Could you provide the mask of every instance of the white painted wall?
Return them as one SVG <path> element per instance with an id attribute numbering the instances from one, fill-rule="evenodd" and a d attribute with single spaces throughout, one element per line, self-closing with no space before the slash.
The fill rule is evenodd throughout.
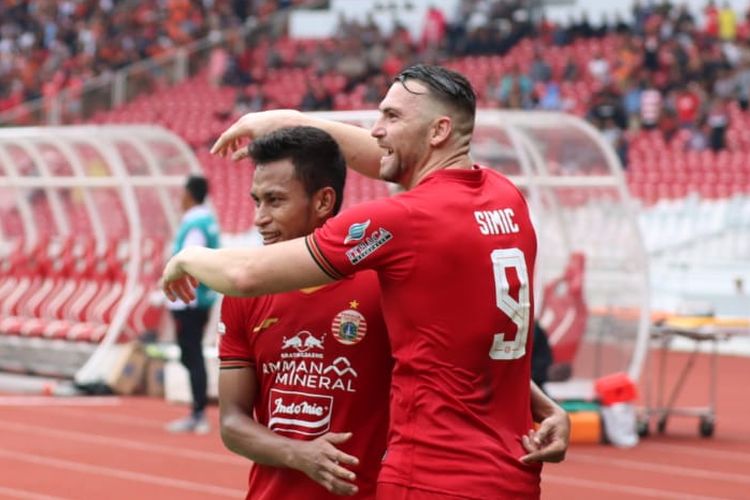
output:
<path id="1" fill-rule="evenodd" d="M 438 5 L 450 19 L 459 4 L 459 0 L 332 0 L 329 11 L 297 10 L 290 15 L 290 33 L 292 37 L 307 38 L 329 37 L 334 35 L 341 15 L 349 20 L 365 21 L 370 13 L 374 20 L 385 34 L 391 34 L 396 19 L 408 28 L 414 38 L 418 39 L 421 35 L 426 11 L 432 5 Z"/>
<path id="2" fill-rule="evenodd" d="M 396 19 L 406 26 L 417 40 L 421 35 L 425 13 L 430 5 L 438 5 L 450 20 L 453 16 L 461 0 L 333 0 L 330 9 L 326 11 L 296 10 L 290 15 L 290 32 L 293 37 L 310 38 L 329 37 L 335 35 L 338 24 L 339 16 L 364 21 L 369 13 L 373 13 L 374 20 L 386 34 L 390 33 Z M 545 13 L 550 20 L 566 24 L 571 18 L 580 19 L 583 12 L 587 12 L 591 23 L 597 25 L 605 14 L 611 21 L 617 12 L 628 22 L 632 20 L 631 9 L 633 4 L 633 0 L 569 0 L 566 5 L 554 5 L 545 7 Z M 702 12 L 707 0 L 676 0 L 675 3 L 686 3 L 699 23 L 702 23 Z M 730 5 L 734 8 L 740 18 L 750 5 L 750 0 L 729 0 Z M 717 0 L 717 5 L 722 6 L 725 0 Z M 654 0 L 640 0 L 646 5 Z"/>
<path id="3" fill-rule="evenodd" d="M 631 10 L 633 4 L 633 0 L 573 0 L 571 6 L 551 6 L 545 7 L 545 12 L 549 20 L 563 23 L 567 23 L 571 15 L 576 19 L 580 19 L 583 12 L 588 12 L 589 20 L 595 25 L 599 23 L 604 13 L 610 20 L 614 19 L 615 13 L 619 13 L 628 23 L 632 20 Z M 702 23 L 702 13 L 707 1 L 703 0 L 673 0 L 675 5 L 687 4 L 698 23 Z M 739 16 L 750 6 L 750 0 L 729 0 L 730 4 Z M 651 0 L 640 0 L 643 5 L 655 2 Z M 716 0 L 716 4 L 720 7 L 724 4 L 724 0 Z"/>

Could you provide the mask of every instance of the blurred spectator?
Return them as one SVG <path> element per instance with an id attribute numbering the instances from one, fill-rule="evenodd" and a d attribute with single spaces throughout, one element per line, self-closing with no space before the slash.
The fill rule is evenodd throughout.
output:
<path id="1" fill-rule="evenodd" d="M 539 100 L 538 105 L 539 109 L 548 110 L 560 110 L 564 109 L 564 105 L 559 84 L 554 81 L 550 81 L 541 85 L 538 99 Z"/>
<path id="2" fill-rule="evenodd" d="M 659 56 L 659 39 L 654 35 L 650 35 L 645 38 L 643 45 L 643 67 L 652 72 L 658 71 L 660 67 Z"/>
<path id="3" fill-rule="evenodd" d="M 736 94 L 736 80 L 735 76 L 727 66 L 721 66 L 718 70 L 718 74 L 714 84 L 712 93 L 715 97 L 726 100 L 734 99 Z"/>
<path id="4" fill-rule="evenodd" d="M 625 158 L 626 154 L 625 146 L 624 133 L 622 129 L 617 125 L 612 117 L 608 117 L 602 121 L 600 126 L 601 132 L 606 142 L 608 142 L 617 153 L 623 165 L 626 164 Z"/>
<path id="5" fill-rule="evenodd" d="M 580 73 L 579 66 L 571 56 L 568 56 L 565 64 L 563 70 L 563 81 L 576 81 L 580 77 Z"/>
<path id="6" fill-rule="evenodd" d="M 532 107 L 532 98 L 533 84 L 530 78 L 520 70 L 520 66 L 515 64 L 509 73 L 502 77 L 496 96 L 502 107 L 514 109 L 528 109 Z"/>
<path id="7" fill-rule="evenodd" d="M 592 101 L 589 113 L 589 117 L 601 128 L 606 124 L 611 123 L 621 130 L 627 127 L 627 119 L 622 104 L 622 100 L 616 88 L 612 85 L 608 85 L 604 87 L 592 97 Z"/>
<path id="8" fill-rule="evenodd" d="M 676 114 L 674 110 L 670 108 L 665 108 L 663 111 L 658 124 L 658 128 L 662 136 L 666 142 L 671 141 L 679 129 L 679 126 Z"/>
<path id="9" fill-rule="evenodd" d="M 736 78 L 737 97 L 740 107 L 744 111 L 748 111 L 750 100 L 750 60 L 746 55 L 740 66 Z"/>
<path id="10" fill-rule="evenodd" d="M 718 27 L 719 37 L 724 41 L 734 41 L 737 33 L 737 17 L 729 2 L 725 1 L 718 13 Z"/>
<path id="11" fill-rule="evenodd" d="M 709 36 L 713 38 L 718 38 L 719 34 L 719 13 L 714 0 L 709 0 L 704 11 L 704 32 Z"/>
<path id="12" fill-rule="evenodd" d="M 695 151 L 702 151 L 708 148 L 709 145 L 707 133 L 707 125 L 703 122 L 701 122 L 698 127 L 695 128 L 690 131 L 690 136 L 687 142 L 686 146 L 688 150 Z"/>
<path id="13" fill-rule="evenodd" d="M 364 103 L 376 107 L 385 95 L 391 82 L 381 72 L 368 79 L 363 99 Z"/>
<path id="14" fill-rule="evenodd" d="M 535 49 L 534 57 L 531 64 L 530 75 L 531 80 L 535 83 L 542 82 L 548 82 L 552 77 L 552 69 L 549 63 L 543 59 L 541 47 Z"/>
<path id="15" fill-rule="evenodd" d="M 674 105 L 680 127 L 685 127 L 690 128 L 696 126 L 701 107 L 701 96 L 698 91 L 699 87 L 696 83 L 691 83 L 682 87 L 676 96 Z"/>
<path id="16" fill-rule="evenodd" d="M 658 89 L 651 85 L 641 91 L 640 119 L 641 126 L 645 129 L 651 129 L 656 127 L 660 119 L 662 107 L 662 96 Z"/>
<path id="17" fill-rule="evenodd" d="M 640 59 L 638 55 L 638 51 L 634 43 L 632 38 L 628 37 L 618 38 L 619 49 L 618 47 L 617 56 L 612 73 L 613 79 L 619 84 L 623 84 L 626 80 L 632 76 L 635 71 L 640 65 Z"/>
<path id="18" fill-rule="evenodd" d="M 642 88 L 644 84 L 637 84 L 632 80 L 628 80 L 623 86 L 624 91 L 623 96 L 623 108 L 628 121 L 628 128 L 633 129 L 640 126 L 640 119 L 642 92 Z"/>
<path id="19" fill-rule="evenodd" d="M 707 117 L 707 123 L 710 130 L 709 137 L 709 146 L 714 151 L 718 151 L 724 149 L 726 145 L 725 137 L 727 128 L 729 123 L 729 117 L 725 101 L 719 98 L 713 98 Z"/>
<path id="20" fill-rule="evenodd" d="M 208 79 L 213 85 L 218 86 L 226 82 L 230 82 L 239 81 L 241 77 L 238 73 L 234 63 L 230 71 L 228 69 L 230 65 L 229 60 L 229 55 L 227 51 L 224 47 L 215 47 L 210 54 L 208 66 Z"/>
<path id="21" fill-rule="evenodd" d="M 601 50 L 597 50 L 588 64 L 588 71 L 593 78 L 601 84 L 608 84 L 610 80 L 610 67 L 609 63 L 603 54 Z"/>
<path id="22" fill-rule="evenodd" d="M 328 110 L 333 109 L 333 97 L 321 82 L 320 79 L 312 79 L 307 92 L 303 97 L 300 106 L 303 111 L 311 111 Z"/>
<path id="23" fill-rule="evenodd" d="M 421 41 L 422 49 L 431 46 L 438 46 L 442 44 L 447 30 L 447 24 L 444 13 L 434 5 L 430 5 L 426 13 L 422 32 Z"/>
<path id="24" fill-rule="evenodd" d="M 261 90 L 258 85 L 252 84 L 246 86 L 238 91 L 235 101 L 235 112 L 241 114 L 260 111 L 264 108 L 264 100 Z"/>
<path id="25" fill-rule="evenodd" d="M 650 14 L 650 9 L 642 4 L 641 0 L 636 0 L 633 2 L 632 13 L 634 21 L 634 27 L 636 34 L 643 35 L 645 29 L 645 25 L 648 18 Z"/>

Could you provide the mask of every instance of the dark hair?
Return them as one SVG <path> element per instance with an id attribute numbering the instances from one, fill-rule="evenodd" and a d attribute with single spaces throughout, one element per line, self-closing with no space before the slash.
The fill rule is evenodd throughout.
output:
<path id="1" fill-rule="evenodd" d="M 469 80 L 459 73 L 442 67 L 433 65 L 417 64 L 404 69 L 395 77 L 394 81 L 401 83 L 406 90 L 412 93 L 418 94 L 407 86 L 407 80 L 412 79 L 422 82 L 429 88 L 430 94 L 440 102 L 448 106 L 459 113 L 464 120 L 467 127 L 466 133 L 470 133 L 473 129 L 476 111 L 476 94 Z"/>
<path id="2" fill-rule="evenodd" d="M 208 183 L 205 177 L 199 176 L 190 176 L 187 181 L 185 187 L 186 190 L 194 201 L 199 204 L 203 204 L 208 192 Z"/>
<path id="3" fill-rule="evenodd" d="M 319 190 L 325 187 L 332 187 L 337 195 L 333 209 L 333 215 L 337 214 L 343 201 L 343 192 L 346 176 L 346 163 L 338 144 L 329 133 L 317 128 L 306 126 L 297 126 L 278 129 L 253 141 L 248 148 L 249 155 L 256 164 L 263 164 L 285 159 L 290 159 L 295 169 L 295 175 L 303 185 L 307 194 L 311 196 Z"/>

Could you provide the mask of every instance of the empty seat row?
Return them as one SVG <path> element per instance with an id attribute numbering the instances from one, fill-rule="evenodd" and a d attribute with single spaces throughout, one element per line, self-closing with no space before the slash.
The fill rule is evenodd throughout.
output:
<path id="1" fill-rule="evenodd" d="M 128 278 L 130 251 L 128 240 L 112 240 L 101 250 L 96 249 L 93 240 L 85 238 L 42 238 L 30 252 L 18 247 L 2 261 L 7 263 L 0 270 L 0 334 L 91 342 L 96 343 L 102 339 L 123 301 L 132 293 L 136 300 L 129 312 L 120 340 L 125 340 L 154 327 L 160 313 L 158 307 L 150 305 L 147 292 L 156 284 L 163 262 L 163 244 L 154 239 L 146 239 L 141 243 L 143 258 L 136 280 L 129 286 Z"/>

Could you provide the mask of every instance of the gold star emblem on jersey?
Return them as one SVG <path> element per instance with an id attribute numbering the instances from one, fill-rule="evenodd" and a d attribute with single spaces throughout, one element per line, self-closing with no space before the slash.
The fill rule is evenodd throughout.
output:
<path id="1" fill-rule="evenodd" d="M 359 303 L 357 300 L 353 300 L 349 302 L 349 307 L 352 309 L 357 309 L 359 305 Z"/>
<path id="2" fill-rule="evenodd" d="M 274 324 L 278 322 L 279 318 L 271 317 L 273 318 L 267 318 L 252 330 L 255 333 L 264 330 L 268 328 Z"/>

